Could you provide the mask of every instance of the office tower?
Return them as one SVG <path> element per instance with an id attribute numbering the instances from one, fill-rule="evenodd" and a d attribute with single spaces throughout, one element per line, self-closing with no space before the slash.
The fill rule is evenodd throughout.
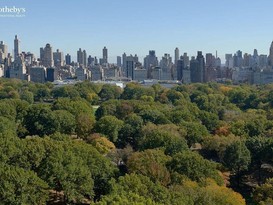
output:
<path id="1" fill-rule="evenodd" d="M 268 59 L 267 55 L 260 55 L 259 58 L 259 65 L 261 68 L 265 68 L 266 67 L 268 63 L 267 64 L 268 60 L 266 59 Z"/>
<path id="2" fill-rule="evenodd" d="M 189 67 L 190 63 L 189 55 L 188 57 L 186 52 L 183 54 L 184 55 L 179 58 L 182 59 L 184 62 L 184 67 Z"/>
<path id="3" fill-rule="evenodd" d="M 184 61 L 182 60 L 178 60 L 176 66 L 177 64 L 177 80 L 182 81 L 183 79 L 183 75 L 184 65 Z"/>
<path id="4" fill-rule="evenodd" d="M 95 65 L 99 64 L 98 63 L 97 57 L 95 55 L 94 62 L 95 60 Z"/>
<path id="5" fill-rule="evenodd" d="M 40 56 L 41 64 L 46 67 L 52 67 L 54 62 L 53 57 L 53 50 L 51 46 L 49 45 L 51 44 L 46 44 L 45 48 L 40 48 Z"/>
<path id="6" fill-rule="evenodd" d="M 270 50 L 268 58 L 268 65 L 271 67 L 269 68 L 273 68 L 273 40 L 270 47 Z"/>
<path id="7" fill-rule="evenodd" d="M 94 81 L 98 81 L 102 80 L 102 79 L 104 75 L 103 71 L 102 66 L 96 63 L 94 66 L 91 66 L 90 70 L 92 74 L 91 76 L 91 80 Z M 96 61 L 96 56 L 95 59 Z"/>
<path id="8" fill-rule="evenodd" d="M 125 52 L 122 56 L 122 73 L 125 73 L 126 69 L 126 60 L 127 56 Z"/>
<path id="9" fill-rule="evenodd" d="M 242 68 L 241 67 L 243 66 L 243 62 L 242 51 L 238 50 L 234 56 L 233 57 L 233 63 L 234 67 Z"/>
<path id="10" fill-rule="evenodd" d="M 207 80 L 207 72 L 205 66 L 205 60 L 202 54 L 202 51 L 198 51 L 196 60 L 198 61 L 198 69 L 200 73 L 200 77 L 201 81 L 199 82 L 206 82 Z"/>
<path id="11" fill-rule="evenodd" d="M 205 68 L 205 61 L 201 51 L 198 51 L 196 60 L 194 57 L 193 57 L 190 62 L 191 81 L 191 82 L 195 83 L 196 82 L 200 82 L 202 83 L 206 81 L 207 75 Z"/>
<path id="12" fill-rule="evenodd" d="M 46 78 L 45 72 L 46 74 L 46 68 L 44 67 L 32 67 L 29 69 L 29 73 L 30 79 L 32 82 L 40 83 L 44 83 Z"/>
<path id="13" fill-rule="evenodd" d="M 3 63 L 4 63 L 4 59 L 7 58 L 8 53 L 8 49 L 7 45 L 5 45 L 3 41 L 0 41 L 0 64 Z"/>
<path id="14" fill-rule="evenodd" d="M 175 60 L 174 58 L 175 62 L 173 63 L 177 64 L 177 62 L 179 59 L 179 49 L 177 47 L 175 50 Z"/>
<path id="15" fill-rule="evenodd" d="M 215 63 L 215 58 L 211 53 L 207 53 L 206 56 L 206 66 L 212 68 L 210 67 L 214 67 Z"/>
<path id="16" fill-rule="evenodd" d="M 46 68 L 46 81 L 53 82 L 54 82 L 55 79 L 57 79 L 56 69 L 54 68 Z"/>
<path id="17" fill-rule="evenodd" d="M 11 78 L 15 78 L 23 80 L 27 79 L 26 78 L 26 68 L 24 58 L 23 56 L 17 56 L 16 60 L 13 62 L 11 64 L 9 71 L 9 77 Z"/>
<path id="18" fill-rule="evenodd" d="M 71 55 L 67 54 L 65 57 L 65 61 L 66 65 L 71 65 Z"/>
<path id="19" fill-rule="evenodd" d="M 225 61 L 225 66 L 229 68 L 233 68 L 233 58 L 232 54 L 225 54 L 225 58 L 226 62 Z"/>
<path id="20" fill-rule="evenodd" d="M 247 53 L 245 53 L 243 59 L 243 66 L 245 67 L 249 67 L 251 64 L 251 58 L 252 56 Z"/>
<path id="21" fill-rule="evenodd" d="M 172 59 L 170 55 L 171 54 L 164 54 L 164 56 L 162 58 L 160 62 L 160 66 L 162 70 L 161 75 L 161 80 L 171 80 L 175 79 L 172 77 L 174 76 L 172 70 L 173 62 L 172 64 Z"/>
<path id="22" fill-rule="evenodd" d="M 83 50 L 80 48 L 79 49 L 77 52 L 77 61 L 80 65 L 84 65 L 86 68 L 87 64 L 87 54 L 85 50 L 81 51 Z"/>
<path id="23" fill-rule="evenodd" d="M 122 66 L 121 61 L 122 61 L 121 56 L 117 56 L 117 66 L 120 67 Z"/>
<path id="24" fill-rule="evenodd" d="M 64 56 L 63 52 L 60 52 L 58 48 L 55 53 L 54 51 L 53 54 L 54 66 L 59 67 L 63 66 L 64 64 Z"/>
<path id="25" fill-rule="evenodd" d="M 87 64 L 87 55 L 86 50 L 83 50 L 83 64 L 86 68 Z"/>
<path id="26" fill-rule="evenodd" d="M 144 59 L 144 67 L 147 71 L 148 70 L 152 67 L 154 67 L 158 66 L 158 60 L 155 54 L 155 51 L 154 50 L 150 50 L 149 52 L 149 56 L 148 54 Z"/>
<path id="27" fill-rule="evenodd" d="M 127 56 L 126 59 L 126 77 L 131 79 L 134 80 L 133 77 L 134 79 L 134 69 L 136 68 L 136 64 L 138 61 L 136 60 L 138 60 L 137 56 L 135 56 L 129 55 L 131 56 Z"/>
<path id="28" fill-rule="evenodd" d="M 108 63 L 108 50 L 105 46 L 102 51 L 103 51 L 103 63 Z"/>
<path id="29" fill-rule="evenodd" d="M 201 77 L 199 69 L 199 62 L 194 58 L 196 57 L 192 57 L 190 61 L 190 75 L 191 81 L 192 83 L 201 82 L 202 78 L 201 80 Z"/>
<path id="30" fill-rule="evenodd" d="M 14 57 L 15 61 L 20 54 L 20 44 L 19 46 L 20 42 L 16 34 L 15 36 L 14 43 Z"/>
<path id="31" fill-rule="evenodd" d="M 94 65 L 94 63 L 95 59 L 90 55 L 89 54 L 87 61 L 87 65 L 89 66 Z"/>

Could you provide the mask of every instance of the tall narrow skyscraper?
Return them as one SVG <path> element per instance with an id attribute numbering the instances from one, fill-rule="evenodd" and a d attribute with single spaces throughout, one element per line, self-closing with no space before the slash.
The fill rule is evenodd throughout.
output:
<path id="1" fill-rule="evenodd" d="M 177 64 L 177 62 L 179 59 L 179 49 L 177 47 L 175 50 L 175 62 L 173 63 Z"/>
<path id="2" fill-rule="evenodd" d="M 20 42 L 17 36 L 18 35 L 15 35 L 14 44 L 14 59 L 16 60 L 18 56 L 19 58 L 20 50 L 20 45 L 19 47 Z"/>
<path id="3" fill-rule="evenodd" d="M 70 65 L 71 63 L 71 55 L 67 54 L 65 57 L 65 61 L 66 65 Z"/>
<path id="4" fill-rule="evenodd" d="M 40 48 L 40 56 L 41 64 L 47 68 L 50 67 L 52 67 L 54 62 L 53 57 L 53 50 L 50 44 L 48 44 L 50 43 L 46 44 L 45 48 Z"/>
<path id="5" fill-rule="evenodd" d="M 82 65 L 86 66 L 87 64 L 87 59 L 86 61 L 87 55 L 85 50 L 81 51 L 83 50 L 80 48 L 79 49 L 77 52 L 77 62 L 81 65 Z"/>
<path id="6" fill-rule="evenodd" d="M 270 50 L 268 58 L 268 63 L 271 68 L 273 67 L 273 40 L 270 47 Z"/>
<path id="7" fill-rule="evenodd" d="M 104 63 L 108 63 L 108 50 L 105 46 L 102 51 L 103 51 L 103 61 Z"/>

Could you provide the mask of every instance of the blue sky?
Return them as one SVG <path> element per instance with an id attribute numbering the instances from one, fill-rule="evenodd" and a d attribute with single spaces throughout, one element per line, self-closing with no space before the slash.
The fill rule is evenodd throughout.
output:
<path id="1" fill-rule="evenodd" d="M 205 53 L 218 51 L 218 54 L 222 59 L 225 53 L 234 53 L 238 50 L 252 54 L 254 47 L 258 49 L 259 54 L 268 54 L 269 47 L 273 38 L 273 0 L 248 1 L 244 0 L 197 0 L 193 1 L 175 0 L 81 0 L 0 0 L 0 7 L 7 6 L 26 7 L 26 16 L 21 18 L 8 18 L 0 17 L 0 39 L 8 44 L 10 53 L 12 51 L 14 35 L 18 34 L 21 41 L 22 50 L 29 51 L 39 54 L 39 48 L 48 43 L 52 45 L 54 50 L 58 49 L 75 57 L 78 48 L 86 49 L 89 55 L 101 57 L 103 47 L 107 46 L 110 59 L 114 63 L 117 56 L 125 52 L 129 54 L 137 54 L 141 57 L 147 55 L 149 50 L 156 50 L 156 55 L 160 58 L 165 53 L 170 53 L 173 57 L 175 47 L 179 47 L 181 55 L 184 51 L 191 55 L 196 55 L 197 50 L 201 50 Z"/>

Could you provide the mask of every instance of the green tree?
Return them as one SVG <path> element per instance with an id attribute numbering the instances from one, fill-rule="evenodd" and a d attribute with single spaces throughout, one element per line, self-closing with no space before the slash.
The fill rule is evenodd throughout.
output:
<path id="1" fill-rule="evenodd" d="M 249 165 L 251 161 L 250 151 L 247 148 L 245 144 L 245 142 L 239 141 L 235 141 L 227 147 L 224 154 L 223 161 L 224 165 L 232 171 L 237 175 L 237 185 L 239 186 L 241 176 L 240 175 L 242 171 L 247 170 Z"/>
<path id="2" fill-rule="evenodd" d="M 217 169 L 216 168 L 216 164 L 205 159 L 203 157 L 196 153 L 191 151 L 184 151 L 184 152 L 176 154 L 173 158 L 169 163 L 168 166 L 170 170 L 186 176 L 190 178 L 192 180 L 200 182 L 201 181 L 207 178 L 211 178 L 215 180 L 218 184 L 222 184 L 223 180 L 219 174 Z"/>
<path id="3" fill-rule="evenodd" d="M 1 204 L 9 205 L 10 204 L 18 205 L 25 204 L 31 204 L 36 205 L 45 204 L 48 198 L 48 185 L 35 174 L 34 172 L 25 170 L 21 168 L 5 165 L 7 164 L 0 163 L 0 198 Z"/>
<path id="4" fill-rule="evenodd" d="M 29 107 L 26 116 L 24 117 L 23 124 L 28 131 L 30 135 L 37 135 L 41 136 L 53 134 L 57 129 L 56 125 L 57 126 L 54 122 L 54 116 L 49 106 L 41 104 L 34 104 Z"/>
<path id="5" fill-rule="evenodd" d="M 111 141 L 115 143 L 116 142 L 118 138 L 118 134 L 122 127 L 124 123 L 122 120 L 120 120 L 113 116 L 105 116 L 98 120 L 95 126 L 96 133 L 97 132 L 106 135 L 109 139 Z"/>
<path id="6" fill-rule="evenodd" d="M 121 88 L 117 86 L 113 85 L 105 84 L 102 86 L 102 88 L 99 94 L 99 97 L 104 101 L 112 99 L 118 99 L 120 96 L 122 92 Z"/>

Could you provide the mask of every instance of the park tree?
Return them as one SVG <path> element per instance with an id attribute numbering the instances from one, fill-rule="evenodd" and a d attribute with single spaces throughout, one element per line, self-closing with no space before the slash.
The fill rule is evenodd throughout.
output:
<path id="1" fill-rule="evenodd" d="M 121 88 L 115 85 L 104 84 L 102 87 L 102 88 L 98 95 L 99 95 L 100 98 L 104 101 L 106 101 L 112 99 L 118 99 L 120 96 L 122 92 Z"/>
<path id="2" fill-rule="evenodd" d="M 210 161 L 205 159 L 200 155 L 194 152 L 190 151 L 185 151 L 175 155 L 172 159 L 168 164 L 169 170 L 173 171 L 186 176 L 192 180 L 195 181 L 199 182 L 207 178 L 211 178 L 215 180 L 218 184 L 222 184 L 223 180 L 219 174 L 219 173 L 216 167 L 216 164 Z"/>
<path id="3" fill-rule="evenodd" d="M 251 157 L 250 152 L 247 148 L 244 141 L 235 141 L 226 148 L 223 158 L 223 162 L 225 166 L 231 170 L 237 177 L 237 184 L 239 187 L 242 171 L 247 170 L 249 165 L 251 161 Z"/>
<path id="4" fill-rule="evenodd" d="M 118 134 L 122 127 L 124 123 L 122 120 L 120 120 L 113 116 L 105 116 L 98 120 L 95 126 L 95 131 L 99 133 L 103 134 L 108 137 L 109 140 L 115 143 L 116 142 L 118 138 Z"/>
<path id="5" fill-rule="evenodd" d="M 37 135 L 41 136 L 53 134 L 56 130 L 57 128 L 55 123 L 54 122 L 54 116 L 49 106 L 48 105 L 38 104 L 32 104 L 28 109 L 26 116 L 24 117 L 23 124 L 27 130 L 30 135 Z"/>
<path id="6" fill-rule="evenodd" d="M 147 149 L 147 150 L 140 152 L 136 152 L 131 155 L 127 161 L 127 165 L 129 172 L 130 173 L 134 173 L 143 175 L 148 177 L 154 182 L 160 182 L 162 185 L 167 186 L 170 182 L 170 174 L 167 168 L 166 167 L 166 163 L 172 158 L 166 155 L 165 156 L 164 151 L 163 151 L 159 149 Z"/>
<path id="7" fill-rule="evenodd" d="M 6 165 L 1 162 L 0 165 L 0 198 L 1 204 L 7 205 L 12 204 L 16 205 L 25 204 L 31 204 L 36 205 L 45 204 L 48 198 L 48 187 L 47 183 L 38 177 L 33 171 L 29 171 L 18 167 Z"/>

